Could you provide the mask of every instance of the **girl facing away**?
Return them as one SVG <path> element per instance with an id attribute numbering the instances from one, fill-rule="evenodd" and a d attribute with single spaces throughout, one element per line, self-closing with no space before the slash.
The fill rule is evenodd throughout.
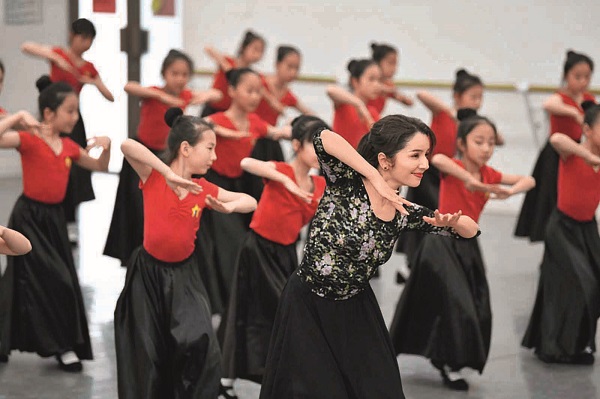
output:
<path id="1" fill-rule="evenodd" d="M 9 290 L 11 299 L 5 302 L 0 310 L 0 355 L 8 355 L 11 350 L 34 352 L 43 357 L 55 356 L 61 369 L 72 372 L 82 371 L 82 360 L 89 360 L 93 358 L 84 304 L 67 233 L 65 214 L 61 205 L 66 192 L 71 167 L 74 163 L 88 170 L 107 171 L 110 154 L 110 139 L 106 137 L 96 137 L 94 145 L 104 148 L 98 159 L 92 158 L 87 151 L 67 137 L 61 137 L 61 133 L 70 132 L 78 121 L 78 96 L 71 86 L 63 82 L 51 83 L 49 77 L 45 76 L 36 81 L 40 92 L 38 103 L 41 121 L 35 135 L 31 131 L 5 132 L 6 126 L 1 131 L 0 148 L 13 148 L 20 152 L 23 172 L 23 193 L 15 203 L 8 226 L 24 233 L 32 243 L 32 251 L 21 257 L 9 257 L 7 270 L 0 280 L 0 291 Z M 17 118 L 7 117 L 0 123 L 19 122 Z M 20 123 L 32 126 L 36 125 L 24 118 Z"/>
<path id="2" fill-rule="evenodd" d="M 488 285 L 483 261 L 477 240 L 455 240 L 430 235 L 423 238 L 413 257 L 411 275 L 401 295 L 390 330 L 396 353 L 416 354 L 428 358 L 439 371 L 446 386 L 454 390 L 466 390 L 470 387 L 460 372 L 467 367 L 482 372 L 487 360 L 490 346 L 492 318 Z M 532 188 L 536 182 L 529 176 L 522 176 L 501 173 L 487 165 L 496 145 L 497 133 L 495 125 L 487 118 L 477 115 L 474 110 L 459 110 L 458 117 L 457 147 L 461 158 L 451 158 L 439 153 L 432 157 L 432 162 L 441 173 L 439 208 L 444 214 L 460 211 L 477 222 L 488 198 L 504 199 Z"/>

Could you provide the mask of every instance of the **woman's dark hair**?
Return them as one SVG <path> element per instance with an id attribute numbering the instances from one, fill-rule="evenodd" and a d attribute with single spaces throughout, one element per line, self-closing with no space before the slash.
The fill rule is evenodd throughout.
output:
<path id="1" fill-rule="evenodd" d="M 457 111 L 457 119 L 460 121 L 457 132 L 457 140 L 461 140 L 466 144 L 466 137 L 478 126 L 482 124 L 486 124 L 492 127 L 495 135 L 497 138 L 497 129 L 495 125 L 491 120 L 486 117 L 477 114 L 476 110 L 469 108 L 462 108 Z"/>
<path id="2" fill-rule="evenodd" d="M 85 37 L 90 37 L 94 39 L 96 35 L 96 30 L 94 24 L 86 18 L 81 18 L 74 21 L 71 26 L 71 32 L 75 35 L 81 35 Z"/>
<path id="3" fill-rule="evenodd" d="M 372 51 L 372 58 L 376 63 L 380 63 L 389 53 L 397 54 L 398 52 L 396 48 L 390 45 L 386 44 L 378 44 L 373 42 L 370 46 Z"/>
<path id="4" fill-rule="evenodd" d="M 352 87 L 352 78 L 358 79 L 362 76 L 366 69 L 372 65 L 379 65 L 372 59 L 351 59 L 347 65 L 347 69 L 350 73 L 349 87 Z"/>
<path id="5" fill-rule="evenodd" d="M 240 57 L 247 47 L 255 41 L 260 41 L 264 44 L 266 44 L 265 39 L 251 30 L 247 30 L 245 33 L 237 53 Z"/>
<path id="6" fill-rule="evenodd" d="M 196 145 L 201 138 L 204 132 L 213 129 L 214 125 L 198 117 L 187 115 L 183 115 L 183 111 L 181 108 L 173 107 L 167 110 L 164 117 L 166 124 L 171 128 L 168 135 L 167 142 L 167 150 L 163 158 L 164 162 L 169 165 L 177 158 L 179 149 L 182 142 L 186 141 L 192 146 Z"/>
<path id="7" fill-rule="evenodd" d="M 569 71 L 576 65 L 580 63 L 587 63 L 592 71 L 594 70 L 594 64 L 592 59 L 588 56 L 582 53 L 578 53 L 571 50 L 569 50 L 566 55 L 566 59 L 563 66 L 563 80 L 565 79 Z"/>
<path id="8" fill-rule="evenodd" d="M 282 45 L 277 48 L 277 56 L 276 60 L 278 64 L 279 63 L 283 61 L 287 55 L 291 54 L 295 54 L 300 55 L 300 51 L 296 48 L 292 46 L 284 45 Z"/>
<path id="9" fill-rule="evenodd" d="M 455 82 L 453 86 L 453 92 L 457 95 L 461 95 L 471 88 L 477 86 L 483 86 L 483 82 L 479 76 L 471 74 L 464 69 L 459 69 L 456 73 Z"/>
<path id="10" fill-rule="evenodd" d="M 436 140 L 434 132 L 424 123 L 420 119 L 397 114 L 395 115 L 388 115 L 381 119 L 372 126 L 370 132 L 364 136 L 359 143 L 357 150 L 360 155 L 376 168 L 379 166 L 378 153 L 384 153 L 387 158 L 391 159 L 400 151 L 405 148 L 408 142 L 418 133 L 426 135 L 430 141 L 430 153 L 435 146 Z"/>
<path id="11" fill-rule="evenodd" d="M 2 61 L 0 59 L 0 69 L 4 75 L 5 72 L 5 67 Z"/>
<path id="12" fill-rule="evenodd" d="M 331 130 L 328 124 L 319 118 L 315 116 L 309 115 L 299 115 L 291 122 L 292 130 L 292 140 L 298 140 L 302 147 L 306 141 L 311 143 L 317 131 L 325 129 Z"/>
<path id="13" fill-rule="evenodd" d="M 73 87 L 64 82 L 59 82 L 53 83 L 48 75 L 43 75 L 35 82 L 39 92 L 38 103 L 38 108 L 41 116 L 43 119 L 44 111 L 47 108 L 52 111 L 56 111 L 61 106 L 67 96 L 75 93 Z"/>
<path id="14" fill-rule="evenodd" d="M 581 106 L 585 112 L 584 119 L 584 123 L 591 127 L 597 122 L 600 117 L 600 104 L 597 104 L 593 101 L 588 100 L 582 103 Z"/>
<path id="15" fill-rule="evenodd" d="M 252 69 L 247 67 L 243 67 L 243 68 L 232 69 L 226 72 L 225 74 L 229 85 L 235 88 L 239 83 L 241 80 L 243 76 L 249 73 L 255 74 L 258 76 L 257 72 Z"/>
<path id="16" fill-rule="evenodd" d="M 189 68 L 190 74 L 192 74 L 194 70 L 194 66 L 193 61 L 188 55 L 180 51 L 175 49 L 171 49 L 163 61 L 161 68 L 161 75 L 165 76 L 164 75 L 167 69 L 175 62 L 179 60 L 182 60 L 187 63 Z"/>

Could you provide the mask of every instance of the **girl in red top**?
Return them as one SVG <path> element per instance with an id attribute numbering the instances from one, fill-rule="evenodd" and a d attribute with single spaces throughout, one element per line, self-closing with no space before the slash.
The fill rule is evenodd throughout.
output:
<path id="1" fill-rule="evenodd" d="M 409 97 L 399 92 L 396 87 L 393 80 L 395 74 L 397 70 L 398 60 L 398 53 L 397 49 L 387 44 L 371 43 L 372 58 L 380 67 L 382 72 L 381 91 L 380 95 L 375 99 L 369 101 L 368 105 L 373 106 L 380 115 L 382 113 L 388 98 L 398 101 L 405 105 L 410 106 L 414 104 L 413 100 Z"/>
<path id="2" fill-rule="evenodd" d="M 595 214 L 600 202 L 600 106 L 588 101 L 582 105 L 586 109 L 583 127 L 584 143 L 580 144 L 569 135 L 557 132 L 550 137 L 550 143 L 560 156 L 558 175 L 558 195 L 557 206 L 549 218 L 546 229 L 544 257 L 541 266 L 537 296 L 527 331 L 521 344 L 528 348 L 534 348 L 538 358 L 547 363 L 566 363 L 592 365 L 594 361 L 596 326 L 600 313 L 600 240 Z"/>
<path id="3" fill-rule="evenodd" d="M 271 139 L 291 138 L 291 126 L 274 127 L 266 123 L 254 113 L 262 97 L 262 87 L 260 75 L 248 68 L 230 70 L 227 74 L 230 86 L 228 92 L 232 100 L 230 108 L 226 111 L 213 114 L 206 119 L 215 125 L 214 131 L 217 135 L 217 159 L 206 177 L 211 182 L 229 190 L 245 192 L 257 198 L 257 194 L 252 192 L 253 182 L 245 176 L 240 164 L 242 159 L 250 156 L 257 139 L 267 137 Z M 207 211 L 199 232 L 199 239 L 204 252 L 201 256 L 205 256 L 209 250 L 214 252 L 206 262 L 205 278 L 214 313 L 221 313 L 225 308 L 228 298 L 237 254 L 248 229 L 249 218 L 238 214 L 228 215 Z"/>
<path id="4" fill-rule="evenodd" d="M 556 93 L 549 97 L 544 104 L 544 108 L 550 115 L 550 136 L 557 132 L 565 134 L 577 142 L 581 140 L 583 118 L 584 112 L 580 105 L 584 101 L 595 101 L 595 98 L 588 90 L 595 63 L 585 54 L 568 51 L 563 68 L 563 77 L 564 87 Z M 538 183 L 535 190 L 530 191 L 526 196 L 523 203 L 515 231 L 515 235 L 519 237 L 529 237 L 531 242 L 544 241 L 545 231 L 550 215 L 556 206 L 559 157 L 549 141 L 538 156 L 532 175 Z"/>
<path id="5" fill-rule="evenodd" d="M 76 93 L 79 94 L 84 84 L 90 84 L 96 87 L 103 96 L 110 102 L 114 101 L 112 93 L 107 89 L 93 64 L 83 58 L 83 54 L 90 48 L 96 35 L 96 29 L 91 21 L 82 18 L 73 22 L 71 26 L 70 38 L 68 47 L 49 46 L 32 42 L 25 42 L 21 47 L 22 51 L 28 54 L 48 60 L 50 64 L 50 78 L 52 82 L 65 82 L 72 86 Z M 75 218 L 75 211 L 78 205 L 82 202 L 93 200 L 95 197 L 92 185 L 90 172 L 75 165 L 71 170 L 71 174 L 64 203 L 65 213 L 68 221 L 73 222 Z M 83 148 L 88 146 L 84 122 L 80 113 L 77 123 L 69 135 L 69 137 Z"/>
<path id="6" fill-rule="evenodd" d="M 448 105 L 428 92 L 423 91 L 417 92 L 417 98 L 432 112 L 432 121 L 430 126 L 436 136 L 436 146 L 433 151 L 433 155 L 442 154 L 450 158 L 454 157 L 456 150 L 457 121 L 456 116 L 458 110 L 464 108 L 479 110 L 482 103 L 484 86 L 480 77 L 469 73 L 463 69 L 456 71 L 456 76 L 453 88 L 453 106 Z M 439 204 L 440 173 L 433 163 L 425 173 L 420 186 L 409 188 L 406 199 L 421 204 L 430 209 L 437 209 Z M 418 247 L 424 235 L 419 232 L 404 232 L 398 243 L 397 250 L 405 254 L 410 268 L 413 254 Z M 404 283 L 404 277 L 399 272 L 396 279 L 400 283 Z"/>
<path id="7" fill-rule="evenodd" d="M 136 139 L 157 155 L 161 154 L 166 149 L 169 127 L 164 120 L 165 112 L 171 107 L 179 107 L 184 110 L 189 104 L 200 104 L 212 99 L 218 99 L 222 95 L 217 90 L 211 89 L 199 92 L 191 91 L 187 86 L 194 70 L 191 58 L 184 53 L 177 50 L 170 50 L 162 64 L 161 73 L 165 83 L 163 87 L 143 87 L 137 82 L 131 81 L 126 84 L 125 91 L 129 94 L 140 98 L 140 120 Z M 112 219 L 103 254 L 119 259 L 124 266 L 128 260 L 133 250 L 142 244 L 144 224 L 142 194 L 139 188 L 139 177 L 124 158 L 120 176 Z"/>
<path id="8" fill-rule="evenodd" d="M 235 378 L 250 379 L 260 383 L 263 375 L 271 332 L 280 295 L 289 277 L 298 265 L 296 242 L 301 229 L 312 219 L 325 188 L 324 177 L 309 175 L 310 169 L 320 167 L 312 142 L 314 135 L 319 128 L 329 128 L 322 120 L 313 116 L 301 116 L 292 121 L 292 144 L 296 157 L 290 162 L 265 162 L 250 158 L 242 159 L 241 166 L 245 171 L 266 179 L 265 188 L 238 257 L 226 321 L 219 327 L 224 331 L 223 360 L 224 379 L 222 379 L 221 395 L 228 399 L 235 398 L 233 383 Z"/>
<path id="9" fill-rule="evenodd" d="M 289 84 L 297 78 L 301 60 L 301 56 L 299 50 L 293 47 L 282 45 L 277 48 L 276 69 L 276 74 L 261 77 L 263 88 L 263 97 L 255 112 L 260 118 L 271 125 L 275 126 L 280 115 L 285 112 L 286 107 L 293 107 L 303 114 L 313 114 L 310 110 L 296 98 L 289 88 Z M 280 144 L 276 141 L 265 139 L 259 139 L 256 144 L 252 156 L 253 158 L 266 161 L 284 161 L 284 157 Z M 259 179 L 258 184 L 263 184 Z"/>
<path id="10" fill-rule="evenodd" d="M 84 305 L 67 233 L 65 217 L 61 204 L 65 195 L 71 167 L 75 163 L 88 170 L 107 171 L 110 153 L 110 140 L 106 137 L 96 137 L 94 145 L 104 147 L 99 159 L 91 158 L 87 152 L 70 139 L 59 135 L 72 130 L 78 119 L 78 97 L 71 86 L 63 82 L 51 83 L 49 77 L 45 76 L 36 81 L 40 92 L 38 101 L 42 124 L 35 128 L 35 123 L 22 119 L 19 123 L 32 126 L 36 134 L 25 131 L 4 133 L 0 138 L 0 148 L 16 148 L 20 153 L 23 172 L 23 193 L 15 205 L 8 226 L 24 233 L 32 243 L 33 250 L 25 256 L 9 257 L 7 270 L 0 280 L 0 291 L 10 290 L 12 300 L 4 303 L 0 312 L 4 317 L 0 317 L 0 354 L 8 355 L 12 349 L 38 353 L 41 357 L 56 356 L 62 369 L 68 371 L 82 371 L 81 359 L 93 359 Z M 8 123 L 10 127 L 19 122 L 19 113 L 5 118 L 0 123 Z"/>
<path id="11" fill-rule="evenodd" d="M 353 59 L 348 63 L 347 68 L 350 73 L 350 92 L 337 85 L 330 85 L 327 89 L 327 94 L 333 102 L 334 108 L 333 130 L 347 140 L 356 149 L 361 138 L 369 131 L 373 123 L 380 119 L 379 113 L 374 106 L 369 106 L 369 101 L 376 99 L 381 91 L 381 69 L 375 61 L 368 59 L 357 60 Z"/>
<path id="12" fill-rule="evenodd" d="M 462 368 L 468 367 L 482 372 L 487 360 L 491 337 L 491 313 L 489 293 L 484 265 L 477 240 L 448 240 L 444 237 L 434 237 L 426 236 L 413 256 L 411 276 L 402 293 L 391 327 L 391 333 L 397 353 L 415 354 L 427 357 L 440 372 L 445 385 L 454 390 L 468 390 L 468 384 L 460 374 Z M 510 175 L 501 173 L 486 165 L 496 146 L 497 134 L 495 126 L 487 118 L 474 114 L 473 110 L 465 112 L 461 111 L 458 116 L 461 121 L 457 133 L 457 148 L 462 155 L 461 159 L 452 159 L 441 153 L 432 156 L 432 162 L 442 173 L 439 203 L 439 213 L 460 211 L 477 222 L 488 198 L 504 199 L 532 188 L 536 182 L 529 176 Z"/>
<path id="13" fill-rule="evenodd" d="M 121 146 L 123 153 L 140 178 L 140 185 L 144 199 L 144 243 L 133 253 L 124 288 L 118 300 L 115 312 L 115 338 L 117 361 L 119 398 L 180 398 L 187 397 L 212 399 L 217 398 L 220 374 L 220 351 L 211 323 L 211 312 L 195 256 L 195 239 L 203 209 L 209 206 L 220 212 L 252 212 L 256 207 L 256 201 L 248 195 L 227 191 L 203 179 L 193 179 L 192 175 L 206 173 L 216 158 L 216 138 L 210 124 L 196 117 L 183 116 L 180 108 L 171 108 L 164 118 L 171 128 L 168 139 L 168 153 L 164 163 L 146 147 L 134 140 L 128 138 Z"/>
<path id="14" fill-rule="evenodd" d="M 217 101 L 212 101 L 205 106 L 201 114 L 202 118 L 217 112 L 221 112 L 227 110 L 231 104 L 231 98 L 228 92 L 229 83 L 226 74 L 230 69 L 248 68 L 262 59 L 265 49 L 266 43 L 263 37 L 250 30 L 247 30 L 238 49 L 236 58 L 223 54 L 212 47 L 205 47 L 205 53 L 214 60 L 219 69 L 215 74 L 212 87 L 222 93 L 221 99 Z"/>

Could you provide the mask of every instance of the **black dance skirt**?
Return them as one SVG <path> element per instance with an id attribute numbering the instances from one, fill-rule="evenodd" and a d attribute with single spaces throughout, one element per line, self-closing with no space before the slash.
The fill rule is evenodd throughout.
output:
<path id="1" fill-rule="evenodd" d="M 518 237 L 529 237 L 531 242 L 544 241 L 546 225 L 551 214 L 556 207 L 557 201 L 557 183 L 558 175 L 559 155 L 548 142 L 541 152 L 535 165 L 532 175 L 536 182 L 536 186 L 526 194 L 519 216 L 514 234 Z"/>
<path id="2" fill-rule="evenodd" d="M 303 282 L 297 274 L 293 273 L 283 291 L 276 315 L 260 397 L 262 399 L 285 399 L 292 398 L 337 399 L 360 398 L 395 399 L 404 398 L 397 359 L 377 301 L 370 286 L 350 299 L 338 301 L 320 297 L 312 292 L 307 284 Z"/>
<path id="3" fill-rule="evenodd" d="M 251 230 L 247 235 L 238 257 L 226 320 L 220 324 L 224 327 L 223 358 L 223 370 L 226 378 L 244 378 L 260 382 L 263 375 L 271 333 L 280 296 L 289 277 L 298 266 L 298 262 L 295 244 L 283 245 L 275 243 L 260 236 Z"/>
<path id="4" fill-rule="evenodd" d="M 202 118 L 209 116 L 218 112 L 221 112 L 225 110 L 220 111 L 215 108 L 209 103 L 205 103 L 205 104 L 201 111 L 200 116 Z"/>
<path id="5" fill-rule="evenodd" d="M 122 167 L 119 176 L 119 184 L 117 190 L 112 218 L 104 249 L 103 254 L 120 260 L 124 267 L 136 248 L 142 245 L 143 241 L 144 216 L 143 213 L 143 197 L 141 189 L 139 187 L 140 179 L 137 173 L 131 166 L 128 161 L 124 157 Z M 150 149 L 155 155 L 160 156 L 161 152 Z"/>
<path id="6" fill-rule="evenodd" d="M 579 354 L 589 346 L 595 351 L 595 339 L 597 322 L 600 315 L 600 239 L 596 221 L 578 222 L 555 209 L 548 221 L 544 255 L 541 267 L 537 294 L 535 303 L 528 327 L 522 342 L 523 347 L 534 348 L 536 353 L 557 358 Z"/>
<path id="7" fill-rule="evenodd" d="M 205 208 L 202 213 L 200 227 L 197 233 L 195 251 L 199 261 L 201 276 L 207 290 L 212 310 L 216 314 L 222 314 L 227 307 L 230 294 L 237 257 L 249 227 L 250 220 L 247 215 L 237 213 L 225 214 Z M 243 192 L 243 182 L 242 178 L 231 179 L 220 175 L 211 170 L 204 177 L 209 181 L 226 190 L 238 192 Z"/>
<path id="8" fill-rule="evenodd" d="M 268 138 L 262 138 L 256 141 L 251 157 L 262 161 L 271 161 L 284 162 L 284 157 L 283 152 L 279 142 Z M 243 177 L 244 181 L 244 191 L 254 197 L 259 202 L 264 186 L 263 178 L 249 173 L 244 173 Z"/>
<path id="9" fill-rule="evenodd" d="M 169 263 L 156 260 L 141 247 L 134 251 L 128 270 L 124 288 L 117 302 L 114 319 L 119 398 L 151 399 L 176 398 L 213 399 L 217 398 L 221 371 L 221 355 L 211 322 L 211 313 L 194 254 L 183 262 Z"/>
<path id="10" fill-rule="evenodd" d="M 4 298 L 0 314 L 0 354 L 7 355 L 12 349 L 27 352 L 34 352 L 45 358 L 73 350 L 80 359 L 91 360 L 93 358 L 85 309 L 67 233 L 65 217 L 61 204 L 54 205 L 41 203 L 22 196 L 17 200 L 9 222 L 9 227 L 22 233 L 30 240 L 33 250 L 24 256 L 9 257 L 6 271 L 0 280 L 0 289 Z"/>
<path id="11" fill-rule="evenodd" d="M 429 209 L 434 210 L 438 209 L 439 203 L 440 175 L 439 170 L 430 164 L 429 169 L 424 173 L 423 178 L 419 186 L 409 188 L 407 194 L 406 199 L 410 201 L 423 206 Z M 417 231 L 406 231 L 401 233 L 395 250 L 406 255 L 409 266 L 412 262 L 412 258 L 423 238 L 427 234 Z"/>
<path id="12" fill-rule="evenodd" d="M 469 367 L 482 372 L 488 357 L 491 338 L 491 323 L 492 319 L 488 285 L 482 258 L 477 239 L 459 240 L 453 238 L 428 235 L 424 238 L 414 257 L 411 274 L 399 300 L 391 326 L 390 333 L 397 353 L 420 355 L 430 359 L 434 364 L 447 365 L 453 370 Z"/>
<path id="13" fill-rule="evenodd" d="M 65 211 L 66 221 L 71 222 L 75 221 L 75 212 L 79 204 L 83 202 L 94 200 L 95 196 L 91 180 L 91 171 L 80 167 L 73 162 L 70 170 L 70 174 L 65 197 L 63 201 L 63 207 Z M 79 112 L 79 118 L 71 133 L 63 136 L 71 138 L 74 141 L 81 147 L 85 149 L 87 146 L 87 139 L 84 122 Z"/>

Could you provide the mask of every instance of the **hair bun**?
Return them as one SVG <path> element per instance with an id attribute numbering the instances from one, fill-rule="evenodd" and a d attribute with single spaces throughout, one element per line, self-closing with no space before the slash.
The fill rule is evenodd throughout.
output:
<path id="1" fill-rule="evenodd" d="M 379 46 L 379 44 L 375 42 L 371 42 L 370 47 L 374 52 Z"/>
<path id="2" fill-rule="evenodd" d="M 584 111 L 586 111 L 591 108 L 595 106 L 596 105 L 595 101 L 589 100 L 585 100 L 581 105 L 581 106 Z"/>
<path id="3" fill-rule="evenodd" d="M 184 114 L 183 113 L 183 109 L 176 107 L 172 107 L 167 110 L 165 114 L 164 119 L 166 123 L 169 127 L 172 127 L 178 118 L 179 117 Z"/>
<path id="4" fill-rule="evenodd" d="M 348 63 L 347 66 L 347 70 L 352 73 L 352 72 L 357 64 L 359 62 L 355 59 L 351 59 Z"/>
<path id="5" fill-rule="evenodd" d="M 41 92 L 46 88 L 50 86 L 53 83 L 48 75 L 42 75 L 41 77 L 37 79 L 36 84 L 36 86 L 39 92 Z"/>
<path id="6" fill-rule="evenodd" d="M 572 50 L 568 50 L 566 54 L 568 56 L 566 57 L 571 57 L 575 55 L 577 55 L 577 53 L 576 52 Z"/>
<path id="7" fill-rule="evenodd" d="M 462 108 L 457 111 L 457 120 L 462 121 L 471 117 L 476 116 L 477 116 L 477 112 L 475 109 L 469 108 Z"/>
<path id="8" fill-rule="evenodd" d="M 463 77 L 469 76 L 469 73 L 465 70 L 467 69 L 462 68 L 458 70 L 457 70 L 455 75 L 457 79 Z"/>

